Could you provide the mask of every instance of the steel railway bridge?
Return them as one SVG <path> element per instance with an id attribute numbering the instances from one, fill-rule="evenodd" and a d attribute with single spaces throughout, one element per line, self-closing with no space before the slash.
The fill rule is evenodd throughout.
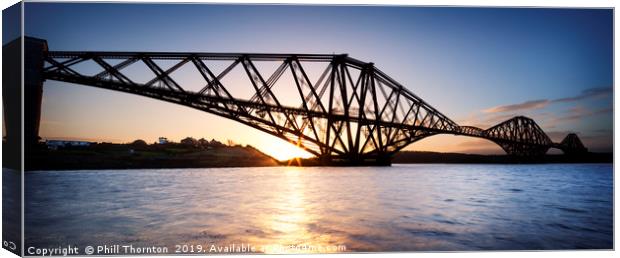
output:
<path id="1" fill-rule="evenodd" d="M 30 138 L 38 136 L 41 97 L 44 80 L 53 80 L 130 93 L 186 106 L 233 120 L 290 142 L 317 156 L 326 163 L 341 162 L 348 164 L 389 164 L 391 156 L 409 144 L 436 134 L 450 134 L 484 138 L 497 144 L 509 155 L 525 159 L 543 156 L 551 148 L 558 148 L 568 155 L 588 151 L 575 134 L 569 134 L 561 143 L 554 143 L 532 119 L 522 116 L 515 117 L 487 129 L 459 125 L 372 64 L 345 55 L 224 53 L 130 52 L 48 51 L 45 40 L 25 38 L 25 73 L 26 101 L 32 101 L 37 106 L 26 110 L 26 120 L 31 121 Z M 192 76 L 198 79 L 186 80 Z"/>

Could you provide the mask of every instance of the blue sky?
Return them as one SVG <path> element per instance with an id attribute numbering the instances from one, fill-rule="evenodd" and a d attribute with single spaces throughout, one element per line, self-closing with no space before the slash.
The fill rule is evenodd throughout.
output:
<path id="1" fill-rule="evenodd" d="M 576 131 L 592 150 L 610 151 L 612 147 L 613 14 L 611 9 L 466 8 L 350 6 L 326 6 L 166 4 L 71 4 L 27 3 L 25 11 L 26 35 L 47 39 L 50 50 L 152 51 L 346 53 L 355 58 L 372 63 L 446 115 L 459 123 L 487 127 L 515 115 L 525 115 L 534 118 L 554 140 L 559 141 L 567 132 Z M 253 137 L 246 137 L 252 129 L 207 114 L 136 96 L 55 82 L 47 82 L 44 95 L 42 135 L 49 137 L 77 137 L 124 141 L 141 135 L 149 141 L 154 141 L 157 135 L 189 136 L 228 139 L 260 146 Z M 450 136 L 436 136 L 412 145 L 410 149 L 471 152 L 495 152 L 499 149 L 492 144 L 472 144 L 480 140 Z M 228 135 L 211 126 L 215 120 L 220 125 L 233 128 L 234 134 Z M 169 131 L 165 126 L 172 118 L 179 126 L 176 132 Z M 145 126 L 162 129 L 146 132 L 133 129 Z M 256 136 L 268 142 L 270 136 Z"/>

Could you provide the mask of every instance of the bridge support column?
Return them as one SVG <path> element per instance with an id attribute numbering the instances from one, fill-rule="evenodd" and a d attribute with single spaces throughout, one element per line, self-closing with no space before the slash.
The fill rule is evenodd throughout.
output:
<path id="1" fill-rule="evenodd" d="M 22 97 L 22 78 L 21 74 L 22 60 L 21 38 L 18 38 L 4 45 L 3 44 L 2 69 L 3 74 L 2 81 L 3 113 L 4 134 L 3 137 L 3 167 L 21 171 L 22 137 Z"/>
<path id="2" fill-rule="evenodd" d="M 26 148 L 32 146 L 38 142 L 39 136 L 40 120 L 44 78 L 43 76 L 44 58 L 47 51 L 48 51 L 47 42 L 44 40 L 33 38 L 25 37 L 24 44 L 24 92 L 24 143 Z"/>
<path id="3" fill-rule="evenodd" d="M 8 43 L 3 46 L 3 94 L 3 105 L 5 136 L 3 140 L 3 166 L 17 170 L 21 170 L 21 156 L 23 151 L 27 152 L 37 143 L 40 120 L 43 83 L 44 79 L 43 74 L 44 57 L 47 51 L 47 44 L 45 40 L 26 37 L 20 37 Z M 22 42 L 24 47 L 22 52 Z"/>
<path id="4" fill-rule="evenodd" d="M 391 161 L 392 157 L 386 154 L 387 155 L 382 155 L 378 156 L 376 160 L 375 161 L 375 166 L 391 166 Z"/>

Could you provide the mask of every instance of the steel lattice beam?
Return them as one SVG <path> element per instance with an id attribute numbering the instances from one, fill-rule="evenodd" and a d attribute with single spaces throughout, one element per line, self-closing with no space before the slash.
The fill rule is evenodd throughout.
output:
<path id="1" fill-rule="evenodd" d="M 525 117 L 516 117 L 486 130 L 478 128 L 458 125 L 370 63 L 366 63 L 343 55 L 223 53 L 121 52 L 83 52 L 51 51 L 46 54 L 43 74 L 46 79 L 68 82 L 135 94 L 187 106 L 237 121 L 300 146 L 312 154 L 327 160 L 344 160 L 357 163 L 367 160 L 389 159 L 391 155 L 411 143 L 435 134 L 454 134 L 485 138 L 497 143 L 509 154 L 520 156 L 542 155 L 554 144 L 533 120 Z M 188 67 L 204 81 L 191 82 L 200 86 L 196 90 L 175 80 L 176 72 L 183 67 Z M 145 66 L 150 79 L 142 83 L 128 69 L 139 64 Z M 238 76 L 232 81 L 245 79 L 244 92 L 250 92 L 252 96 L 238 96 L 240 85 L 223 82 L 232 76 Z M 216 73 L 211 61 L 223 61 L 228 62 L 222 72 Z M 272 63 L 276 69 L 268 74 L 258 63 Z M 97 71 L 88 73 L 80 66 L 86 63 L 95 64 Z M 295 105 L 285 104 L 292 91 L 299 101 Z M 320 76 L 309 76 L 309 63 L 321 66 L 318 71 L 315 66 L 313 72 Z M 174 63 L 168 68 L 161 67 L 162 60 Z M 277 84 L 285 84 L 286 89 L 279 88 Z M 235 75 L 231 75 L 234 71 L 240 71 Z"/>

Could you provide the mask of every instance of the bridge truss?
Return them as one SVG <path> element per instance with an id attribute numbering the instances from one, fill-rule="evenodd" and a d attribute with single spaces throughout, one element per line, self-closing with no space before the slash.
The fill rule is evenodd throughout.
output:
<path id="1" fill-rule="evenodd" d="M 226 53 L 123 52 L 84 52 L 48 51 L 44 57 L 43 78 L 51 80 L 62 81 L 135 94 L 187 106 L 240 122 L 244 124 L 288 141 L 326 161 L 339 161 L 358 164 L 367 162 L 388 163 L 393 154 L 409 144 L 435 134 L 454 134 L 485 138 L 498 144 L 509 154 L 517 156 L 543 156 L 550 147 L 557 147 L 532 119 L 524 117 L 517 117 L 485 130 L 474 127 L 458 125 L 370 63 L 363 62 L 345 55 L 280 54 Z M 576 145 L 572 137 L 570 144 Z"/>

